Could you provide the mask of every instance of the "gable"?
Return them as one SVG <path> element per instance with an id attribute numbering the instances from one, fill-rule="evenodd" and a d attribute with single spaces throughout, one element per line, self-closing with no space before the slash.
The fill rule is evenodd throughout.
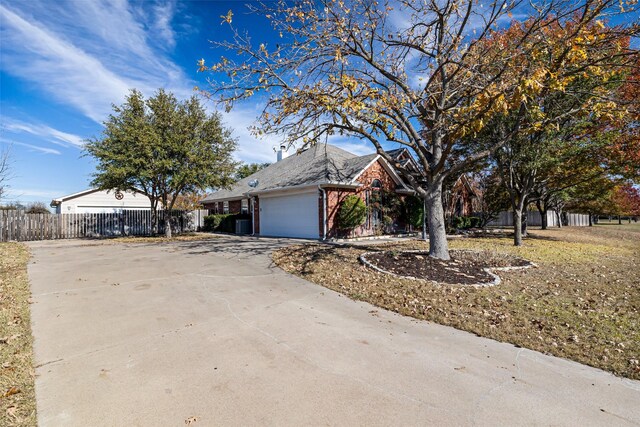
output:
<path id="1" fill-rule="evenodd" d="M 380 180 L 383 188 L 387 191 L 393 191 L 399 187 L 405 187 L 401 179 L 382 157 L 378 156 L 373 160 L 354 178 L 355 182 L 365 187 L 370 187 L 375 179 Z"/>

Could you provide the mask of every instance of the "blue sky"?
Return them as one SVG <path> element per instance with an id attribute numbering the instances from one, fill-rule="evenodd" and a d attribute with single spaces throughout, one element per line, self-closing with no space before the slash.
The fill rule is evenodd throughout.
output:
<path id="1" fill-rule="evenodd" d="M 44 201 L 88 188 L 94 165 L 91 159 L 82 155 L 83 139 L 100 135 L 102 122 L 111 111 L 111 105 L 122 103 L 129 88 L 138 88 L 148 97 L 160 86 L 183 98 L 192 95 L 194 86 L 206 87 L 207 74 L 197 73 L 197 61 L 204 57 L 210 65 L 222 52 L 214 52 L 209 41 L 229 37 L 228 27 L 222 25 L 220 16 L 233 9 L 235 27 L 249 29 L 254 38 L 269 41 L 270 27 L 264 18 L 244 13 L 244 1 L 202 1 L 182 2 L 175 0 L 141 1 L 113 0 L 3 0 L 0 4 L 0 147 L 10 146 L 14 161 L 14 177 L 11 182 L 9 198 L 23 202 Z M 280 141 L 272 138 L 258 140 L 251 136 L 247 128 L 259 113 L 261 106 L 257 101 L 236 106 L 232 112 L 224 115 L 225 123 L 234 129 L 239 142 L 238 159 L 247 162 L 275 161 L 274 148 Z M 357 154 L 373 152 L 370 146 L 355 140 L 342 143 L 343 147 Z"/>
<path id="2" fill-rule="evenodd" d="M 172 91 L 180 98 L 192 96 L 194 86 L 206 87 L 207 74 L 197 73 L 197 60 L 204 57 L 210 62 L 218 58 L 219 52 L 214 52 L 208 41 L 229 36 L 227 26 L 221 25 L 221 18 L 231 7 L 234 11 L 234 24 L 251 29 L 258 35 L 269 33 L 268 23 L 262 18 L 244 13 L 243 2 L 206 2 L 149 1 L 139 2 L 120 0 L 73 1 L 28 0 L 24 1 L 1 1 L 0 6 L 0 145 L 10 145 L 14 161 L 14 177 L 10 184 L 10 199 L 23 201 L 44 201 L 88 188 L 94 165 L 90 158 L 81 156 L 83 140 L 100 134 L 102 122 L 111 111 L 111 103 L 121 104 L 129 88 L 138 88 L 148 97 L 160 86 Z M 258 114 L 260 105 L 245 103 L 224 116 L 226 124 L 234 129 L 239 141 L 238 159 L 248 162 L 275 161 L 274 148 L 280 141 L 272 139 L 255 140 L 246 129 Z M 358 152 L 372 152 L 365 144 L 354 147 Z"/>

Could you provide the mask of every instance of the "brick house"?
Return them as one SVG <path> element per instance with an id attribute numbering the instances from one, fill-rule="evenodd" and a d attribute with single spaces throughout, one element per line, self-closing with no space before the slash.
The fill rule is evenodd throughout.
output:
<path id="1" fill-rule="evenodd" d="M 284 149 L 278 152 L 278 161 L 248 177 L 239 181 L 230 189 L 217 191 L 202 200 L 203 207 L 213 213 L 244 213 L 251 217 L 254 234 L 264 236 L 324 239 L 339 237 L 340 233 L 337 223 L 337 216 L 341 202 L 350 194 L 358 195 L 368 207 L 366 220 L 363 225 L 352 231 L 351 235 L 360 236 L 374 235 L 379 231 L 382 219 L 381 214 L 374 203 L 378 194 L 391 193 L 402 195 L 412 194 L 388 162 L 376 153 L 363 156 L 358 156 L 328 144 L 319 144 L 285 158 Z M 412 161 L 405 148 L 388 152 L 397 162 Z"/>
<path id="2" fill-rule="evenodd" d="M 445 191 L 443 201 L 445 209 L 445 213 L 448 218 L 459 216 L 472 216 L 481 210 L 479 195 L 482 193 L 477 183 L 465 174 L 458 177 L 450 189 Z"/>

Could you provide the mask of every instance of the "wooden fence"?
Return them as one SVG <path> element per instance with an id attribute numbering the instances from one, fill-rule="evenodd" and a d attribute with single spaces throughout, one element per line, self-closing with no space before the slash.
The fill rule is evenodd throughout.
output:
<path id="1" fill-rule="evenodd" d="M 119 212 L 109 213 L 48 214 L 27 214 L 23 211 L 13 210 L 0 210 L 0 242 L 64 239 L 75 238 L 93 238 L 113 236 L 139 236 L 150 235 L 152 230 L 151 210 L 124 210 Z M 178 233 L 200 230 L 203 226 L 207 210 L 198 210 L 194 211 L 158 211 L 158 233 L 164 233 L 164 221 L 166 215 L 170 215 L 172 232 Z"/>

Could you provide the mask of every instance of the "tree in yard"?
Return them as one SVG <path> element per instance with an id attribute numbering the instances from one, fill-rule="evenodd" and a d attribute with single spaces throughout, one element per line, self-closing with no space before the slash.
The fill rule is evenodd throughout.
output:
<path id="1" fill-rule="evenodd" d="M 527 54 L 520 57 L 521 65 L 532 72 L 530 84 L 541 87 L 520 108 L 495 115 L 480 133 L 480 139 L 492 144 L 495 139 L 504 139 L 504 145 L 493 152 L 493 158 L 510 195 L 514 221 L 514 245 L 522 245 L 524 211 L 531 202 L 537 202 L 544 221 L 548 209 L 553 202 L 557 212 L 565 202 L 562 196 L 564 190 L 602 175 L 598 153 L 608 148 L 589 130 L 596 126 L 590 124 L 604 121 L 620 123 L 619 119 L 629 114 L 616 95 L 637 52 L 628 47 L 628 33 L 620 28 L 609 28 L 596 19 L 585 20 L 584 15 L 574 15 L 564 22 L 551 21 L 541 32 L 545 37 L 540 40 L 530 40 L 525 43 Z M 513 26 L 507 31 L 495 35 L 489 42 L 511 52 L 510 44 L 518 43 L 517 51 L 523 47 L 513 33 L 527 32 L 528 23 L 521 26 Z M 579 35 L 567 43 L 567 33 Z M 558 69 L 555 64 L 560 60 L 565 64 Z M 530 49 L 526 46 L 530 41 L 533 45 Z"/>
<path id="2" fill-rule="evenodd" d="M 232 28 L 233 39 L 219 44 L 235 53 L 238 59 L 224 58 L 208 68 L 201 60 L 200 71 L 224 72 L 226 77 L 212 81 L 211 95 L 230 108 L 239 101 L 264 92 L 268 98 L 255 133 L 282 134 L 291 143 L 313 144 L 331 135 L 340 134 L 368 140 L 381 156 L 390 162 L 426 203 L 429 228 L 429 256 L 449 260 L 442 200 L 442 184 L 448 176 L 459 175 L 475 162 L 487 157 L 520 129 L 518 116 L 511 131 L 486 146 L 471 143 L 463 137 L 480 131 L 496 113 L 512 111 L 527 113 L 527 107 L 537 94 L 562 80 L 564 67 L 576 61 L 564 53 L 546 69 L 523 67 L 524 59 L 543 41 L 544 29 L 554 22 L 562 23 L 571 17 L 577 24 L 562 37 L 570 51 L 583 35 L 583 30 L 620 2 L 611 0 L 586 0 L 577 5 L 571 2 L 552 0 L 531 9 L 535 14 L 519 32 L 513 32 L 511 43 L 503 49 L 485 42 L 499 24 L 505 22 L 520 5 L 519 1 L 498 0 L 484 4 L 471 0 L 450 0 L 436 2 L 348 0 L 302 0 L 293 3 L 284 1 L 259 5 L 253 9 L 267 16 L 281 40 L 274 46 L 253 43 L 249 36 Z M 417 170 L 395 163 L 383 149 L 383 141 L 390 141 L 409 148 L 420 165 Z M 232 12 L 223 18 L 232 26 Z M 541 117 L 535 123 L 546 124 L 546 118 Z"/>
<path id="3" fill-rule="evenodd" d="M 199 191 L 195 191 L 193 192 L 186 192 L 177 196 L 173 208 L 177 210 L 187 211 L 191 211 L 203 208 L 202 207 L 201 200 L 205 198 L 206 193 Z"/>
<path id="4" fill-rule="evenodd" d="M 8 183 L 12 176 L 12 172 L 11 163 L 12 165 L 10 150 L 5 146 L 0 152 L 0 202 L 1 202 L 6 193 L 9 186 Z"/>
<path id="5" fill-rule="evenodd" d="M 165 217 L 165 235 L 171 237 L 170 212 L 182 195 L 227 185 L 231 182 L 236 165 L 231 156 L 237 146 L 230 130 L 223 127 L 219 113 L 208 115 L 196 97 L 183 101 L 178 101 L 173 94 L 160 89 L 146 101 L 138 90 L 131 91 L 123 105 L 113 107 L 114 111 L 105 123 L 101 137 L 89 140 L 86 146 L 86 152 L 95 158 L 98 164 L 92 184 L 102 189 L 139 189 L 145 192 L 150 200 L 153 221 L 153 232 L 157 234 L 157 211 L 159 206 L 168 211 Z"/>
<path id="6" fill-rule="evenodd" d="M 609 123 L 601 124 L 602 128 L 615 130 L 612 141 L 607 152 L 606 165 L 618 175 L 640 184 L 640 54 L 635 56 L 635 62 L 631 64 L 629 72 L 625 81 L 618 91 L 618 99 L 627 106 L 628 114 L 622 118 L 615 118 Z"/>
<path id="7" fill-rule="evenodd" d="M 240 180 L 255 173 L 264 168 L 270 165 L 270 163 L 241 163 L 237 168 L 235 175 L 235 179 L 239 181 Z"/>
<path id="8" fill-rule="evenodd" d="M 623 183 L 625 184 L 618 185 L 611 194 L 609 213 L 618 216 L 618 221 L 621 225 L 621 217 L 626 215 L 629 219 L 631 223 L 631 217 L 636 217 L 640 216 L 640 191 L 630 183 Z"/>
<path id="9" fill-rule="evenodd" d="M 586 212 L 589 216 L 589 226 L 593 226 L 593 220 L 594 216 L 606 214 L 610 214 L 610 210 L 612 193 L 618 183 L 604 174 L 594 179 L 585 181 L 566 190 L 557 196 L 563 199 L 563 203 L 566 208 L 579 212 Z"/>
<path id="10" fill-rule="evenodd" d="M 508 210 L 510 205 L 510 196 L 501 180 L 500 176 L 494 168 L 486 168 L 473 174 L 473 178 L 478 187 L 478 201 L 479 209 L 478 213 L 480 217 L 480 227 L 483 228 L 490 222 L 498 217 L 500 212 Z"/>

